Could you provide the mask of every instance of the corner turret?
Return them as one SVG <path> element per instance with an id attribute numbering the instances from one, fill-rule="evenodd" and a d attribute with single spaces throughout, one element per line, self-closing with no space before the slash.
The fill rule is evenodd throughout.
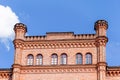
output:
<path id="1" fill-rule="evenodd" d="M 97 36 L 106 36 L 106 31 L 108 28 L 108 22 L 104 20 L 99 20 L 95 22 L 94 28 L 96 32 Z"/>
<path id="2" fill-rule="evenodd" d="M 106 44 L 108 40 L 106 33 L 106 31 L 108 28 L 108 22 L 104 20 L 99 20 L 95 22 L 94 28 L 96 32 L 96 37 L 97 35 L 96 40 L 97 53 L 98 57 L 97 56 L 98 63 L 97 67 L 98 65 L 98 80 L 106 80 L 105 75 L 106 77 L 106 65 L 107 67 L 106 58 Z"/>
<path id="3" fill-rule="evenodd" d="M 25 24 L 21 23 L 16 23 L 14 27 L 15 35 L 15 39 L 24 39 L 25 33 L 27 32 L 27 28 Z"/>

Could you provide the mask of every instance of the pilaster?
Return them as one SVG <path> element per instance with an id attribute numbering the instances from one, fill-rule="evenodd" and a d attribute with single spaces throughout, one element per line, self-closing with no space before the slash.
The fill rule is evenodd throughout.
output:
<path id="1" fill-rule="evenodd" d="M 13 71 L 12 80 L 20 80 L 20 67 L 22 67 L 18 64 L 13 64 L 12 68 L 13 66 Z"/>
<path id="2" fill-rule="evenodd" d="M 97 71 L 98 79 L 99 80 L 106 80 L 106 68 L 107 64 L 104 62 L 100 62 L 97 64 L 98 68 L 97 66 L 98 72 Z"/>

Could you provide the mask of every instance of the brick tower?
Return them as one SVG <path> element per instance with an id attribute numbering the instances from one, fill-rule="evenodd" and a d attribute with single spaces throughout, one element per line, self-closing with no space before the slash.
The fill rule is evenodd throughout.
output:
<path id="1" fill-rule="evenodd" d="M 15 48 L 15 54 L 13 68 L 13 73 L 12 80 L 21 80 L 19 79 L 20 77 L 20 72 L 21 62 L 22 52 L 22 48 L 15 45 L 19 45 L 18 44 L 22 45 L 21 41 L 22 43 L 22 39 L 23 41 L 25 37 L 25 33 L 27 32 L 27 29 L 25 25 L 21 23 L 16 23 L 18 24 L 15 24 L 14 28 L 15 34 L 15 38 L 14 42 L 15 46 L 14 44 Z"/>
<path id="2" fill-rule="evenodd" d="M 95 28 L 96 32 L 96 36 L 97 34 L 96 39 L 97 54 L 98 58 L 97 56 L 98 60 L 98 80 L 106 80 L 105 75 L 106 77 L 106 65 L 107 67 L 106 62 L 106 44 L 108 40 L 107 36 L 106 35 L 106 30 L 108 29 L 108 25 L 107 21 L 103 20 L 98 20 L 95 24 L 94 30 Z"/>

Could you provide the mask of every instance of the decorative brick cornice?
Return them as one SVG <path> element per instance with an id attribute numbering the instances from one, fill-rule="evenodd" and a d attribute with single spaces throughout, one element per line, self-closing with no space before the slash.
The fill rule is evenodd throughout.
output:
<path id="1" fill-rule="evenodd" d="M 73 41 L 75 40 L 72 41 L 72 40 L 67 41 L 63 40 L 55 40 L 57 41 L 51 40 L 47 40 L 43 41 L 45 40 L 41 41 L 28 41 L 18 40 L 14 40 L 14 42 L 15 48 L 30 49 L 43 48 L 43 49 L 46 48 L 72 48 L 87 47 L 95 47 L 96 46 L 95 41 L 96 40 L 92 40 L 88 42 L 89 41 L 83 41 L 77 40 Z"/>
<path id="2" fill-rule="evenodd" d="M 106 75 L 110 77 L 116 76 L 115 77 L 119 76 L 120 78 L 120 71 L 116 70 L 114 70 L 110 71 L 112 70 L 108 71 L 107 70 Z"/>
<path id="3" fill-rule="evenodd" d="M 96 38 L 96 45 L 97 47 L 102 46 L 106 46 L 107 41 L 108 43 L 108 38 L 105 36 L 100 36 Z"/>
<path id="4" fill-rule="evenodd" d="M 114 77 L 112 76 L 117 77 L 119 76 L 120 78 L 120 66 L 118 67 L 109 67 L 108 65 L 107 69 L 106 74 L 108 77 Z"/>
<path id="5" fill-rule="evenodd" d="M 16 39 L 12 42 L 14 43 L 14 47 L 17 48 L 22 48 L 23 46 L 24 41 L 20 39 Z"/>
<path id="6" fill-rule="evenodd" d="M 0 79 L 10 79 L 12 75 L 12 69 L 0 69 Z"/>
<path id="7" fill-rule="evenodd" d="M 81 66 L 77 66 L 76 64 L 76 66 L 64 65 L 65 66 L 60 65 L 58 66 L 25 66 L 21 67 L 21 73 L 36 73 L 34 74 L 43 73 L 75 73 L 82 72 L 80 73 L 85 72 L 93 72 L 93 73 L 97 71 L 96 68 L 96 66 L 94 65 L 86 65 L 82 66 L 81 64 Z"/>

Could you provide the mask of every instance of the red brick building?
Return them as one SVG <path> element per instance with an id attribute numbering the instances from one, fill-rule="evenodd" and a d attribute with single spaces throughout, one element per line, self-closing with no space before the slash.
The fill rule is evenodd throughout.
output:
<path id="1" fill-rule="evenodd" d="M 25 36 L 26 32 L 27 32 L 27 28 L 24 24 L 20 23 L 17 23 L 14 28 L 15 34 L 14 44 L 15 50 L 14 64 L 13 64 L 12 68 L 8 69 L 0 69 L 0 80 L 120 80 L 120 67 L 113 67 L 107 66 L 106 59 L 106 44 L 108 41 L 108 39 L 106 35 L 106 31 L 108 28 L 108 23 L 104 20 L 98 20 L 94 26 L 94 30 L 97 32 L 94 34 L 75 34 L 72 32 L 49 32 L 44 36 Z"/>

